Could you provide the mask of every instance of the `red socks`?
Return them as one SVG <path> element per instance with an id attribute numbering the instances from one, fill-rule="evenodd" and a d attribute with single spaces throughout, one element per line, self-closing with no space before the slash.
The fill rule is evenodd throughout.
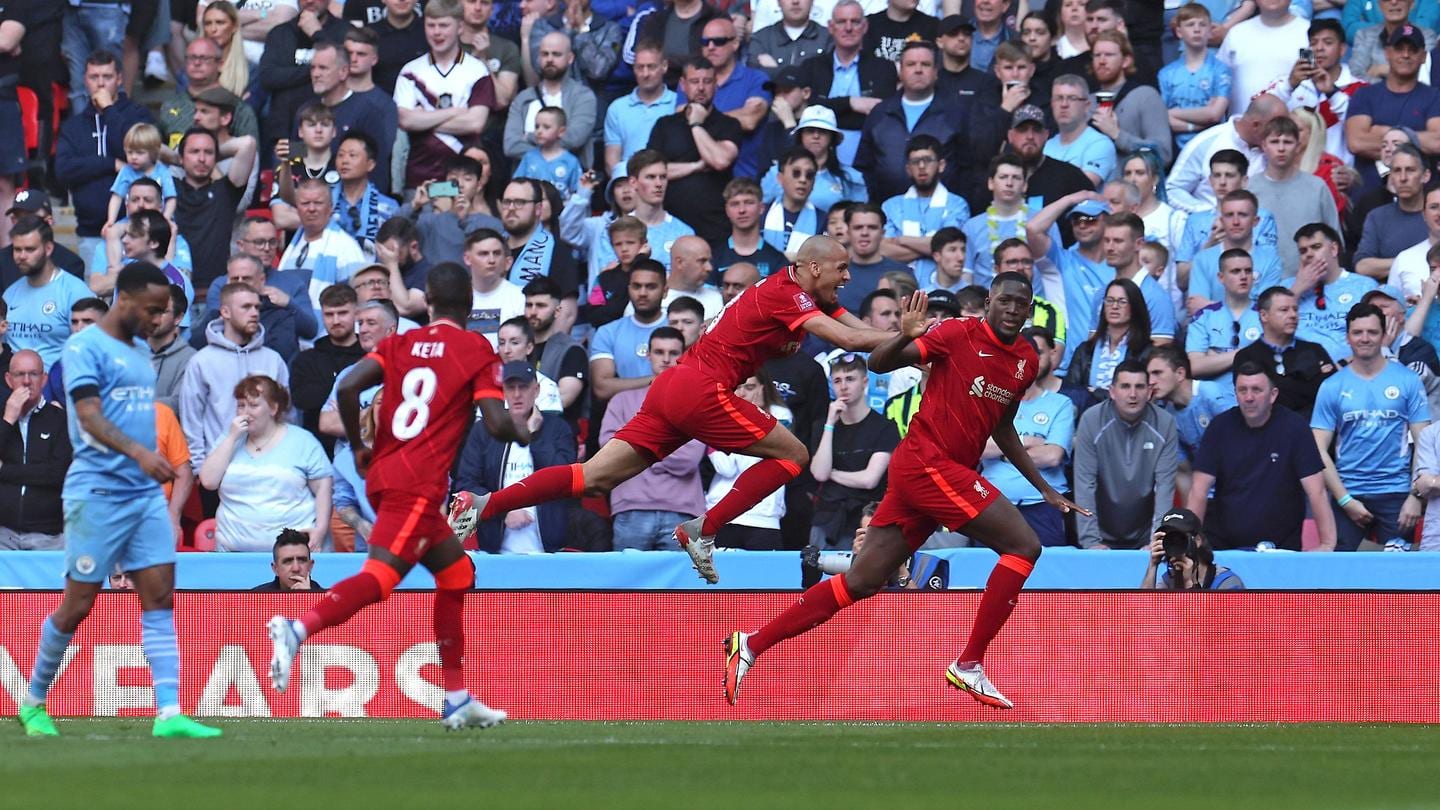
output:
<path id="1" fill-rule="evenodd" d="M 780 642 L 802 634 L 822 624 L 842 609 L 853 603 L 843 574 L 818 583 L 811 587 L 793 604 L 748 639 L 748 646 L 756 657 Z"/>
<path id="2" fill-rule="evenodd" d="M 957 660 L 964 664 L 981 662 L 988 646 L 1008 619 L 1015 606 L 1018 595 L 1033 569 L 1034 563 L 1022 557 L 1007 554 L 1002 556 L 990 575 L 975 618 L 968 644 Z"/>
<path id="3" fill-rule="evenodd" d="M 433 628 L 439 652 L 444 690 L 452 692 L 466 689 L 463 666 L 465 643 L 463 623 L 464 590 L 436 590 L 433 608 Z"/>
<path id="4" fill-rule="evenodd" d="M 706 513 L 701 532 L 702 536 L 715 536 L 719 529 L 753 507 L 776 490 L 786 485 L 801 473 L 800 467 L 787 460 L 767 459 L 759 462 L 741 474 L 730 491 Z"/>
<path id="5" fill-rule="evenodd" d="M 341 624 L 363 608 L 382 600 L 382 585 L 371 572 L 363 571 L 338 583 L 300 619 L 308 638 L 325 629 Z"/>
<path id="6" fill-rule="evenodd" d="M 584 476 L 582 464 L 574 464 L 565 466 L 554 466 L 541 469 L 519 482 L 492 494 L 479 516 L 479 520 L 487 520 L 514 510 L 565 498 L 581 497 L 584 492 Z"/>

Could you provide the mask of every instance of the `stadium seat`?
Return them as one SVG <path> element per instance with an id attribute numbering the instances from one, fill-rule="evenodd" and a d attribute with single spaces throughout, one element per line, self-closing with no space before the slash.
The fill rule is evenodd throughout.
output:
<path id="1" fill-rule="evenodd" d="M 192 546 L 189 550 L 200 552 L 214 551 L 216 547 L 215 519 L 211 518 L 204 521 L 197 525 L 194 535 Z"/>
<path id="2" fill-rule="evenodd" d="M 38 97 L 32 89 L 22 86 L 17 86 L 17 94 L 21 113 L 25 147 L 28 153 L 39 148 L 39 122 L 38 118 L 39 108 Z"/>

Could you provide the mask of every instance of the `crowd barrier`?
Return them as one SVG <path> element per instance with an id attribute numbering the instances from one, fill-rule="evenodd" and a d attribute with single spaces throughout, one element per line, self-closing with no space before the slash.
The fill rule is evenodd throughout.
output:
<path id="1" fill-rule="evenodd" d="M 667 590 L 775 590 L 797 588 L 801 577 L 797 552 L 718 551 L 715 559 L 721 585 L 708 587 L 694 573 L 687 555 L 680 552 L 565 553 L 533 556 L 472 554 L 477 570 L 476 588 L 499 590 L 563 589 L 568 590 L 644 589 Z M 1218 562 L 1235 570 L 1250 589 L 1298 590 L 1361 589 L 1390 590 L 1440 590 L 1440 553 L 1291 553 L 1219 552 Z M 1047 549 L 1026 586 L 1033 589 L 1129 589 L 1138 587 L 1146 566 L 1146 551 L 1087 551 L 1070 548 Z M 269 553 L 192 553 L 178 555 L 177 587 L 200 590 L 248 589 L 271 579 Z M 60 588 L 63 584 L 63 554 L 59 552 L 0 552 L 0 588 Z M 982 588 L 998 557 L 988 549 L 949 549 L 932 552 L 949 562 L 951 589 Z M 317 554 L 313 579 L 327 586 L 357 572 L 364 560 L 360 554 Z M 431 588 L 434 581 L 419 568 L 402 581 L 401 588 Z"/>
<path id="2" fill-rule="evenodd" d="M 764 655 L 745 681 L 739 708 L 721 697 L 722 639 L 731 628 L 755 628 L 795 599 L 786 593 L 590 592 L 557 593 L 475 592 L 466 598 L 467 680 L 481 698 L 523 720 L 767 720 L 1123 722 L 1440 722 L 1440 593 L 1114 593 L 1037 591 L 1025 594 L 986 658 L 987 671 L 1018 707 L 1007 713 L 985 708 L 947 686 L 941 672 L 963 646 L 980 595 L 973 592 L 887 592 L 846 610 L 827 624 Z M 296 614 L 314 601 L 308 595 L 187 592 L 176 595 L 184 709 L 205 717 L 434 717 L 442 696 L 430 623 L 431 593 L 403 592 L 307 642 L 299 657 L 289 693 L 276 695 L 265 680 L 270 648 L 263 625 L 272 613 Z M 140 645 L 137 600 L 126 594 L 104 593 L 72 644 L 48 703 L 55 715 L 146 716 L 154 698 Z M 0 714 L 14 714 L 36 649 L 40 623 L 59 598 L 54 592 L 0 592 Z"/>

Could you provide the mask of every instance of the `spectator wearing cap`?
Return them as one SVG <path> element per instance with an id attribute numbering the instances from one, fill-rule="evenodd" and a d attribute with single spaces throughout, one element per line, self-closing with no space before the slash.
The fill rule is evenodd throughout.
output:
<path id="1" fill-rule="evenodd" d="M 1384 316 L 1383 354 L 1389 358 L 1397 361 L 1416 373 L 1420 377 L 1433 420 L 1440 416 L 1440 357 L 1428 339 L 1410 334 L 1406 329 L 1406 307 L 1401 293 L 1393 286 L 1383 285 L 1363 295 L 1360 303 L 1374 305 Z"/>
<path id="2" fill-rule="evenodd" d="M 106 220 L 110 187 L 125 161 L 123 137 L 135 124 L 155 121 L 149 110 L 124 94 L 121 89 L 121 68 L 115 54 L 100 49 L 85 59 L 83 85 L 71 88 L 73 93 L 84 93 L 84 106 L 75 105 L 60 127 L 55 156 L 56 179 L 69 190 L 75 213 L 80 256 L 89 256 L 100 242 L 100 229 Z M 4 272 L 7 260 L 0 260 L 0 273 Z M 22 203 L 17 193 L 15 205 Z"/>
<path id="3" fill-rule="evenodd" d="M 0 406 L 0 549 L 25 550 L 59 550 L 64 544 L 64 526 L 61 491 L 72 454 L 65 412 L 61 403 L 46 399 L 42 394 L 47 382 L 45 367 L 37 352 L 25 348 L 11 355 L 4 376 L 8 397 Z"/>
<path id="4" fill-rule="evenodd" d="M 617 486 L 611 494 L 611 510 L 614 517 L 615 550 L 679 550 L 673 534 L 674 526 L 705 511 L 705 499 L 698 468 L 705 452 L 704 443 L 691 440 L 637 476 Z M 606 408 L 600 431 L 600 443 L 606 443 L 638 412 L 653 379 L 676 364 L 684 350 L 683 337 L 679 331 L 663 325 L 652 332 L 647 342 L 650 376 L 645 385 L 616 394 Z"/>
<path id="5" fill-rule="evenodd" d="M 1056 354 L 1050 334 L 1041 330 L 1028 330 L 1024 337 L 1036 350 L 1038 358 L 1037 376 L 1018 403 L 1014 418 L 1014 426 L 1028 455 L 1043 477 L 1058 491 L 1069 491 L 1064 469 L 1072 447 L 1077 414 L 1075 406 L 1069 397 L 1047 387 L 1056 382 L 1051 375 Z M 1064 517 L 1057 509 L 1046 502 L 1041 494 L 1001 452 L 991 437 L 982 452 L 980 473 L 1014 504 L 1045 546 L 1065 546 L 1067 541 Z"/>
<path id="6" fill-rule="evenodd" d="M 843 201 L 863 202 L 867 200 L 867 191 L 864 178 L 856 169 L 841 162 L 838 151 L 847 136 L 837 126 L 835 113 L 829 108 L 816 104 L 808 104 L 790 132 L 793 138 L 780 153 L 790 150 L 789 143 L 801 147 L 814 156 L 817 171 L 810 200 L 819 210 L 828 211 Z M 780 197 L 779 166 L 770 166 L 762 181 L 763 200 L 768 203 Z M 777 78 L 777 103 L 787 92 Z M 802 88 L 801 92 L 808 93 L 808 88 Z"/>
<path id="7" fill-rule="evenodd" d="M 863 47 L 868 21 L 859 0 L 839 0 L 832 8 L 828 28 L 834 43 L 833 48 L 805 62 L 807 84 L 812 90 L 811 103 L 824 105 L 835 112 L 838 125 L 846 137 L 840 143 L 840 163 L 853 165 L 858 148 L 862 129 L 871 113 L 881 101 L 895 95 L 897 74 L 895 62 L 874 57 Z"/>
<path id="8" fill-rule="evenodd" d="M 1074 490 L 1077 503 L 1090 514 L 1077 514 L 1077 529 L 1081 548 L 1139 549 L 1148 546 L 1153 527 L 1157 526 L 1172 502 L 1178 458 L 1178 439 L 1174 418 L 1150 401 L 1148 372 L 1139 360 L 1124 360 L 1115 369 L 1108 398 L 1080 415 L 1074 440 Z"/>
<path id="9" fill-rule="evenodd" d="M 235 158 L 236 146 L 232 142 L 242 134 L 235 125 L 237 108 L 248 107 L 238 96 L 219 86 L 207 89 L 193 96 L 194 109 L 193 126 L 212 132 L 216 135 L 218 147 L 216 168 L 222 173 L 227 173 Z M 249 177 L 244 194 L 237 208 L 242 210 L 250 205 L 258 179 L 259 164 L 257 160 L 251 164 Z"/>
<path id="10" fill-rule="evenodd" d="M 976 105 L 964 97 L 947 98 L 934 93 L 938 79 L 937 48 L 930 42 L 912 42 L 906 46 L 900 60 L 901 92 L 890 96 L 878 104 L 866 120 L 853 166 L 866 176 L 871 199 L 884 200 L 903 193 L 910 183 L 905 168 L 906 146 L 913 137 L 924 134 L 934 137 L 944 147 L 946 156 L 953 154 L 955 143 Z"/>
<path id="11" fill-rule="evenodd" d="M 1067 162 L 1082 170 L 1097 189 L 1113 173 L 1117 157 L 1115 144 L 1098 130 L 1089 126 L 1091 115 L 1091 101 L 1089 87 L 1084 78 L 1073 74 L 1066 74 L 1055 79 L 1051 100 L 1051 112 L 1060 131 L 1046 142 L 1043 152 L 1046 156 Z"/>
<path id="12" fill-rule="evenodd" d="M 1238 351 L 1259 339 L 1262 331 L 1259 313 L 1253 304 L 1255 280 L 1254 261 L 1247 251 L 1240 249 L 1228 249 L 1219 256 L 1219 280 L 1224 292 L 1224 298 L 1201 309 L 1186 331 L 1186 353 L 1195 378 L 1205 380 L 1220 376 L 1231 370 Z"/>
<path id="13" fill-rule="evenodd" d="M 930 135 L 913 136 L 906 147 L 906 172 L 912 183 L 904 193 L 887 199 L 882 206 L 886 216 L 885 240 L 881 250 L 888 258 L 909 264 L 917 278 L 929 278 L 935 273 L 935 264 L 931 257 L 932 237 L 943 227 L 958 228 L 970 219 L 971 213 L 967 202 L 962 196 L 946 188 L 941 179 L 947 167 L 942 144 Z"/>
<path id="14" fill-rule="evenodd" d="M 185 132 L 196 124 L 196 98 L 210 90 L 224 90 L 220 83 L 220 75 L 223 52 L 212 40 L 201 37 L 186 45 L 185 71 L 187 83 L 160 103 L 158 125 L 165 138 L 165 146 L 178 151 L 180 141 Z M 228 107 L 234 115 L 229 127 L 232 135 L 260 138 L 259 125 L 253 108 L 246 103 Z M 222 106 L 222 101 L 234 97 L 228 90 L 224 96 L 208 95 L 212 107 Z"/>
<path id="15" fill-rule="evenodd" d="M 1361 87 L 1351 97 L 1345 128 L 1345 141 L 1356 159 L 1356 167 L 1368 186 L 1378 185 L 1379 177 L 1375 163 L 1381 156 L 1381 148 L 1385 132 L 1396 126 L 1407 127 L 1416 132 L 1425 132 L 1440 115 L 1440 89 L 1419 82 L 1419 73 L 1426 58 L 1426 40 L 1421 30 L 1410 23 L 1404 23 L 1392 31 L 1384 49 L 1390 71 L 1383 81 Z"/>
<path id="16" fill-rule="evenodd" d="M 958 14 L 952 14 L 941 19 L 938 25 L 936 43 L 940 51 L 941 61 L 937 90 L 941 95 L 977 96 L 998 103 L 1000 91 L 1000 84 L 994 75 L 974 66 L 971 62 L 975 25 L 967 18 Z"/>
<path id="17" fill-rule="evenodd" d="M 1140 585 L 1141 589 L 1176 590 L 1244 590 L 1244 584 L 1240 577 L 1227 567 L 1216 565 L 1212 546 L 1204 533 L 1201 519 L 1188 509 L 1175 509 L 1166 514 L 1154 533 L 1148 546 L 1149 564 Z M 1163 561 L 1166 565 L 1166 573 L 1157 581 L 1158 566 Z"/>
<path id="18" fill-rule="evenodd" d="M 298 354 L 300 341 L 313 340 L 318 331 L 318 323 L 309 302 L 309 275 L 304 271 L 283 271 L 266 268 L 260 260 L 247 254 L 235 254 L 226 263 L 226 273 L 212 282 L 206 296 L 207 308 L 204 315 L 191 331 L 189 341 L 196 349 L 204 349 L 209 342 L 209 325 L 222 317 L 221 289 L 230 284 L 245 284 L 260 294 L 259 323 L 264 329 L 263 345 L 277 352 L 287 364 Z"/>
<path id="19" fill-rule="evenodd" d="M 1043 151 L 1049 134 L 1045 109 L 1028 103 L 1018 107 L 1010 118 L 1010 127 L 1006 136 L 1008 152 L 1020 159 L 1026 172 L 1026 192 L 1030 197 L 1039 199 L 1041 208 L 1073 192 L 1092 189 L 1093 185 L 1083 171 L 1068 162 L 1048 158 Z M 1068 225 L 1062 222 L 1061 234 L 1068 234 Z M 987 193 L 985 202 L 990 201 Z"/>
<path id="20" fill-rule="evenodd" d="M 275 575 L 272 580 L 252 588 L 251 592 L 324 592 L 326 588 L 310 578 L 314 563 L 309 544 L 309 537 L 305 532 L 294 529 L 284 529 L 279 534 L 272 548 L 271 570 Z"/>
<path id="21" fill-rule="evenodd" d="M 808 59 L 819 55 L 832 46 L 833 41 L 828 31 L 810 18 L 813 4 L 813 0 L 786 0 L 780 3 L 781 20 L 772 25 L 753 31 L 749 40 L 747 65 L 765 71 L 772 79 L 785 67 L 798 66 Z"/>
<path id="22" fill-rule="evenodd" d="M 527 445 L 496 440 L 487 430 L 471 430 L 460 457 L 455 478 L 455 489 L 481 496 L 519 482 L 538 469 L 571 464 L 576 460 L 576 438 L 565 421 L 556 414 L 543 414 L 535 405 L 540 388 L 534 367 L 527 361 L 510 361 L 502 366 L 502 384 L 510 419 L 529 426 L 532 441 Z M 560 551 L 566 544 L 570 502 L 562 500 L 514 511 L 480 523 L 477 528 L 479 550 L 490 553 L 538 553 Z"/>
<path id="23" fill-rule="evenodd" d="M 797 143 L 792 139 L 800 117 L 804 113 L 812 91 L 805 85 L 802 66 L 792 64 L 775 71 L 770 80 L 763 85 L 764 89 L 772 95 L 769 112 L 758 131 L 757 166 L 763 171 L 772 170 L 779 157 Z"/>
<path id="24" fill-rule="evenodd" d="M 1365 6 L 1378 11 L 1380 18 L 1360 27 L 1358 16 L 1348 33 L 1351 41 L 1348 53 L 1348 68 L 1355 76 L 1366 81 L 1382 80 L 1389 75 L 1389 66 L 1386 52 L 1388 44 L 1397 31 L 1408 24 L 1418 31 L 1423 40 L 1423 51 L 1433 50 L 1437 42 L 1434 26 L 1440 19 L 1434 4 L 1404 0 L 1388 0 Z"/>
<path id="25" fill-rule="evenodd" d="M 664 83 L 668 66 L 661 46 L 655 42 L 643 42 L 636 46 L 633 66 L 636 85 L 634 90 L 611 103 L 606 112 L 603 132 L 605 164 L 607 171 L 615 177 L 632 155 L 646 147 L 655 122 L 675 111 L 677 94 Z"/>
<path id="26" fill-rule="evenodd" d="M 1304 417 L 1288 408 L 1276 406 L 1281 394 L 1277 381 L 1258 363 L 1243 361 L 1236 365 L 1233 383 L 1236 406 L 1213 417 L 1193 457 L 1193 479 L 1187 502 L 1190 509 L 1204 521 L 1204 527 L 1213 547 L 1220 550 L 1252 546 L 1266 539 L 1282 549 L 1301 551 L 1302 526 L 1308 508 L 1315 518 L 1322 551 L 1335 549 L 1335 519 L 1325 494 L 1324 465 Z"/>
<path id="27" fill-rule="evenodd" d="M 1385 316 L 1376 306 L 1358 303 L 1346 314 L 1346 336 L 1352 355 L 1351 362 L 1321 385 L 1309 423 L 1325 464 L 1325 482 L 1332 498 L 1339 551 L 1356 551 L 1367 537 L 1382 545 L 1401 537 L 1406 548 L 1424 505 L 1413 492 L 1410 445 L 1431 422 L 1420 378 L 1400 363 L 1391 361 L 1384 352 Z"/>
<path id="28" fill-rule="evenodd" d="M 394 301 L 392 284 L 393 272 L 389 267 L 379 264 L 370 264 L 359 268 L 352 273 L 348 283 L 356 292 L 359 307 L 374 302 L 383 302 L 397 313 L 397 332 L 402 334 L 420 326 L 416 321 L 398 314 L 399 310 Z"/>
<path id="29" fill-rule="evenodd" d="M 6 212 L 12 226 L 21 216 L 34 215 L 53 228 L 54 224 L 49 195 L 41 189 L 31 188 L 17 192 L 12 207 Z M 85 279 L 85 264 L 81 257 L 61 244 L 55 242 L 51 261 L 66 272 L 81 279 Z M 21 277 L 21 273 L 15 261 L 13 244 L 0 249 L 0 290 L 7 288 Z"/>

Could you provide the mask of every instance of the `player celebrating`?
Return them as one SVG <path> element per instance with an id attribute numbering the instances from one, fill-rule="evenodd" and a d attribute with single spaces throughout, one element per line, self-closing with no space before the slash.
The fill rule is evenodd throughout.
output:
<path id="1" fill-rule="evenodd" d="M 693 439 L 721 451 L 742 453 L 765 459 L 742 473 L 729 493 L 704 514 L 681 524 L 674 530 L 678 543 L 687 550 L 700 576 L 712 584 L 718 582 L 712 559 L 717 530 L 796 477 L 808 462 L 807 448 L 767 412 L 733 393 L 768 360 L 797 352 L 805 331 L 848 350 L 869 351 L 894 334 L 869 328 L 837 303 L 837 290 L 850 280 L 847 249 L 829 237 L 813 236 L 800 247 L 795 265 L 768 277 L 733 299 L 700 338 L 681 358 L 678 365 L 661 374 L 652 385 L 638 413 L 586 463 L 546 468 L 483 499 L 478 518 L 485 520 L 514 510 L 561 498 L 604 495 Z M 452 514 L 452 521 L 470 520 L 466 514 Z"/>
<path id="2" fill-rule="evenodd" d="M 500 361 L 485 336 L 461 328 L 470 310 L 472 299 L 470 275 L 457 264 L 446 262 L 431 269 L 426 282 L 431 322 L 425 327 L 385 339 L 347 374 L 337 390 L 339 412 L 360 473 L 367 476 L 367 494 L 377 513 L 368 557 L 360 573 L 339 583 L 298 621 L 275 615 L 266 626 L 274 647 L 270 670 L 271 686 L 283 693 L 288 685 L 293 657 L 301 642 L 323 629 L 339 625 L 370 604 L 383 601 L 418 561 L 433 573 L 436 587 L 433 618 L 445 691 L 443 725 L 451 731 L 469 726 L 485 728 L 501 723 L 507 715 L 474 699 L 464 685 L 463 599 L 474 583 L 474 566 L 443 519 L 449 472 L 473 417 L 472 401 L 480 408 L 484 427 L 499 440 L 529 444 L 529 429 L 509 418 L 499 386 Z M 383 382 L 383 396 L 376 400 L 374 456 L 361 437 L 359 393 Z"/>
<path id="3" fill-rule="evenodd" d="M 61 605 L 45 619 L 28 692 L 17 716 L 29 736 L 55 736 L 59 734 L 45 707 L 45 700 L 74 632 L 89 614 L 106 577 L 118 566 L 131 577 L 141 602 L 142 646 L 152 673 L 157 712 L 152 731 L 155 737 L 204 738 L 221 736 L 223 730 L 200 724 L 180 713 L 178 653 L 173 615 L 175 543 L 161 484 L 174 479 L 172 466 L 158 453 L 154 404 L 155 375 L 147 354 L 135 350 L 135 337 L 148 337 L 171 307 L 168 277 L 155 265 L 138 261 L 119 271 L 113 306 L 95 327 L 76 334 L 64 346 L 64 374 L 73 457 L 64 482 L 66 554 L 66 579 Z"/>
<path id="4" fill-rule="evenodd" d="M 780 642 L 813 629 L 855 601 L 873 596 L 939 525 L 961 530 L 1002 555 L 985 589 L 966 649 L 946 670 L 946 680 L 987 706 L 1009 709 L 1013 706 L 988 680 L 981 665 L 986 648 L 1008 618 L 1018 594 L 1041 552 L 1041 543 L 1015 506 L 997 495 L 999 490 L 976 472 L 988 437 L 1051 504 L 1064 512 L 1080 508 L 1052 488 L 1040 475 L 1013 427 L 1019 402 L 1037 374 L 1037 354 L 1028 342 L 1016 339 L 1032 309 L 1033 288 L 1022 274 L 1007 271 L 993 278 L 985 318 L 944 320 L 927 333 L 926 300 L 910 300 L 902 309 L 901 334 L 878 348 L 870 357 L 870 368 L 880 374 L 908 365 L 929 362 L 932 370 L 926 394 L 906 436 L 891 459 L 888 489 L 867 531 L 864 547 L 855 557 L 849 572 L 811 586 L 796 603 L 754 634 L 736 632 L 726 639 L 725 694 L 732 706 L 738 698 L 741 681 L 758 656 Z"/>

